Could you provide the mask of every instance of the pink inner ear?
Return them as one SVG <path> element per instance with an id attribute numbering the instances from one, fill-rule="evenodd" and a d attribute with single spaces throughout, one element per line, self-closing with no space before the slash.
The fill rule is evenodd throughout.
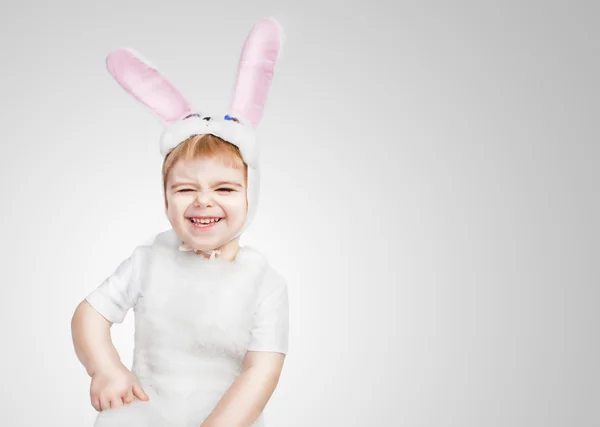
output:
<path id="1" fill-rule="evenodd" d="M 253 127 L 257 126 L 261 119 L 274 73 L 275 64 L 279 53 L 281 36 L 279 26 L 275 21 L 268 19 L 263 19 L 254 26 L 244 45 L 240 59 L 237 80 L 230 108 L 231 114 L 240 116 L 251 123 Z"/>
<path id="2" fill-rule="evenodd" d="M 106 63 L 107 69 L 119 84 L 136 99 L 149 108 L 164 122 L 169 124 L 192 112 L 191 105 L 173 84 L 163 75 L 140 57 L 135 55 L 132 51 L 125 48 L 121 48 L 112 52 L 107 56 Z"/>

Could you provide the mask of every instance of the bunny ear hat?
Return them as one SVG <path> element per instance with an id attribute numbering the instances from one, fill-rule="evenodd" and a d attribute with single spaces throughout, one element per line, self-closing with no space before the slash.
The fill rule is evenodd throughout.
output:
<path id="1" fill-rule="evenodd" d="M 245 42 L 242 51 L 237 72 L 237 77 L 228 109 L 228 114 L 222 115 L 202 114 L 193 108 L 190 103 L 168 78 L 138 52 L 129 48 L 119 48 L 109 54 L 106 59 L 107 69 L 122 88 L 156 115 L 163 126 L 163 130 L 159 145 L 160 154 L 164 157 L 179 144 L 194 135 L 209 134 L 217 136 L 238 147 L 242 156 L 248 167 L 248 184 L 247 188 L 248 210 L 245 221 L 239 232 L 228 241 L 237 238 L 248 228 L 255 214 L 259 193 L 259 151 L 255 135 L 255 131 L 261 119 L 274 73 L 275 64 L 280 54 L 283 34 L 280 26 L 275 20 L 266 18 L 255 24 Z"/>

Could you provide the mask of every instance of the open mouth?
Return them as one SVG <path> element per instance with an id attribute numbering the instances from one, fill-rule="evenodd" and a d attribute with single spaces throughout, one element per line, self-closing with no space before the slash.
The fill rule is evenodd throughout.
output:
<path id="1" fill-rule="evenodd" d="M 192 224 L 195 228 L 204 229 L 210 228 L 213 227 L 220 222 L 223 218 L 216 217 L 212 218 L 202 218 L 190 217 L 192 218 L 188 218 L 188 219 Z"/>

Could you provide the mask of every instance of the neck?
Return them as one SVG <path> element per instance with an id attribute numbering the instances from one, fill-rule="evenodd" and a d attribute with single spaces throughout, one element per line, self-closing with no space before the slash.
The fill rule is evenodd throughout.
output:
<path id="1" fill-rule="evenodd" d="M 234 239 L 219 247 L 215 248 L 217 250 L 221 252 L 215 255 L 215 257 L 221 260 L 229 261 L 233 261 L 236 257 L 239 250 L 239 237 Z M 195 250 L 194 253 L 205 258 L 210 258 L 212 251 L 207 251 Z"/>

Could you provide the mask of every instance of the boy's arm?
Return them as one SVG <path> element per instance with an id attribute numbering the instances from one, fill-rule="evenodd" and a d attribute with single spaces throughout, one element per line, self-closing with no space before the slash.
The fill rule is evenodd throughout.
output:
<path id="1" fill-rule="evenodd" d="M 120 357 L 112 342 L 110 331 L 112 323 L 101 315 L 84 299 L 76 309 L 72 318 L 71 324 L 72 336 L 75 352 L 78 358 L 85 368 L 90 377 L 99 371 L 105 371 L 122 365 Z"/>
<path id="2" fill-rule="evenodd" d="M 244 360 L 242 373 L 232 384 L 211 413 L 200 427 L 247 427 L 255 421 L 264 409 L 278 384 L 285 358 L 284 354 L 276 352 L 258 352 L 248 351 Z"/>
<path id="3" fill-rule="evenodd" d="M 114 272 L 109 276 L 78 305 L 73 315 L 71 325 L 73 342 L 76 354 L 90 376 L 99 371 L 107 372 L 112 368 L 123 368 L 120 357 L 112 341 L 110 331 L 112 325 L 123 321 L 129 309 L 133 307 L 139 294 L 139 277 L 140 265 L 145 264 L 146 247 L 137 247 L 129 257 L 120 263 Z"/>
<path id="4" fill-rule="evenodd" d="M 269 269 L 264 277 L 261 301 L 255 314 L 253 325 L 251 329 L 251 337 L 243 363 L 242 372 L 227 390 L 214 409 L 200 427 L 248 427 L 255 421 L 266 406 L 277 386 L 281 375 L 288 348 L 289 318 L 289 306 L 287 286 L 284 278 L 272 269 Z"/>

